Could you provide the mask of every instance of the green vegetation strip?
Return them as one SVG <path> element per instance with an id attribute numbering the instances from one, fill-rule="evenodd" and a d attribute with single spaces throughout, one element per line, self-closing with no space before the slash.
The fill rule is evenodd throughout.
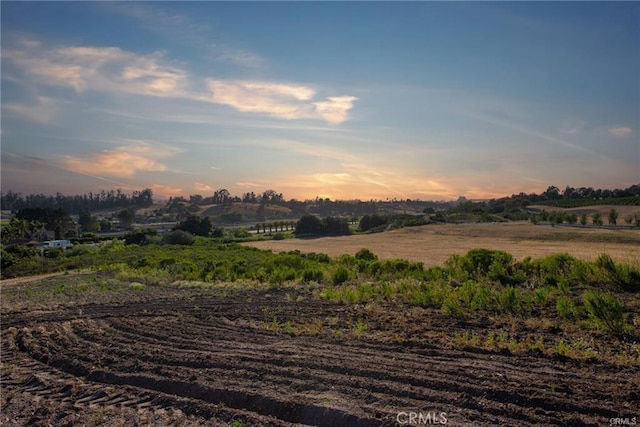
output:
<path id="1" fill-rule="evenodd" d="M 498 250 L 474 249 L 463 255 L 453 255 L 440 267 L 425 268 L 422 264 L 400 259 L 380 260 L 368 249 L 336 258 L 316 253 L 303 254 L 297 251 L 277 254 L 235 244 L 223 244 L 206 238 L 196 238 L 192 245 L 150 244 L 143 246 L 115 241 L 95 246 L 78 246 L 50 258 L 24 253 L 13 253 L 3 256 L 3 276 L 20 276 L 56 270 L 85 268 L 93 273 L 64 275 L 24 287 L 21 295 L 4 292 L 3 305 L 23 296 L 56 300 L 70 297 L 83 299 L 82 295 L 112 293 L 143 294 L 165 286 L 177 292 L 219 292 L 223 295 L 232 290 L 291 289 L 288 303 L 293 304 L 310 297 L 353 307 L 390 307 L 395 314 L 414 309 L 425 310 L 447 319 L 470 322 L 483 318 L 551 323 L 564 332 L 580 330 L 577 336 L 565 335 L 553 344 L 544 343 L 545 350 L 552 344 L 554 354 L 579 354 L 582 359 L 592 357 L 592 347 L 584 345 L 594 336 L 615 338 L 626 349 L 620 353 L 629 360 L 640 362 L 638 316 L 640 305 L 640 262 L 633 265 L 616 262 L 604 253 L 593 262 L 580 260 L 567 254 L 557 254 L 538 259 L 515 260 L 510 254 Z M 458 335 L 448 338 L 459 344 L 493 348 L 534 349 L 543 346 L 540 336 L 519 337 L 480 330 L 478 335 Z M 280 322 L 275 314 L 264 317 L 266 328 L 277 330 L 286 327 L 286 332 L 315 334 L 331 328 L 320 319 L 307 319 L 305 323 Z M 376 331 L 365 315 L 353 320 L 351 330 L 354 337 L 363 338 Z"/>

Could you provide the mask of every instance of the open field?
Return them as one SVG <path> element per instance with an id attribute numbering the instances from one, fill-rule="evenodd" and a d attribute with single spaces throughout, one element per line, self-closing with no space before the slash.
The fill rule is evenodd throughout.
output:
<path id="1" fill-rule="evenodd" d="M 91 426 L 140 425 L 253 425 L 393 426 L 413 412 L 443 419 L 451 426 L 530 425 L 592 426 L 609 425 L 610 418 L 639 416 L 640 374 L 636 365 L 622 365 L 601 361 L 577 360 L 548 353 L 545 347 L 520 351 L 516 348 L 536 333 L 541 343 L 552 343 L 561 334 L 553 321 L 538 324 L 527 319 L 509 320 L 500 326 L 510 331 L 509 341 L 501 349 L 483 349 L 466 333 L 470 330 L 482 331 L 503 321 L 489 318 L 454 319 L 432 309 L 393 304 L 376 306 L 330 302 L 320 297 L 318 285 L 273 288 L 218 284 L 177 283 L 143 288 L 102 275 L 90 273 L 17 282 L 2 288 L 1 315 L 1 425 L 84 425 Z"/>
<path id="2" fill-rule="evenodd" d="M 529 256 L 535 258 L 557 253 L 566 252 L 578 258 L 592 260 L 602 253 L 607 253 L 613 258 L 621 262 L 636 263 L 640 260 L 640 230 L 618 230 L 535 225 L 521 221 L 520 223 L 487 223 L 452 225 L 431 225 L 416 227 L 411 227 L 375 234 L 305 239 L 291 239 L 276 241 L 251 242 L 246 244 L 259 248 L 280 251 L 299 250 L 303 252 L 318 252 L 336 256 L 343 254 L 354 254 L 362 248 L 368 248 L 382 259 L 400 258 L 423 263 L 426 267 L 442 265 L 451 254 L 463 254 L 473 248 L 503 249 L 519 259 Z"/>

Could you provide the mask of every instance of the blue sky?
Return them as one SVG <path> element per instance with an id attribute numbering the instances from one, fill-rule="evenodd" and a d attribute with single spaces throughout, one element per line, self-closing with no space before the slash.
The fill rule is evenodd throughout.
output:
<path id="1" fill-rule="evenodd" d="M 549 185 L 621 188 L 640 182 L 640 3 L 399 2 L 302 3 L 240 2 L 54 2 L 48 3 L 2 2 L 2 191 L 76 194 L 119 187 L 127 191 L 152 188 L 157 196 L 200 194 L 206 196 L 223 187 L 236 195 L 274 189 L 288 198 L 376 199 L 395 198 L 443 199 L 500 197 L 514 193 L 544 191 Z"/>

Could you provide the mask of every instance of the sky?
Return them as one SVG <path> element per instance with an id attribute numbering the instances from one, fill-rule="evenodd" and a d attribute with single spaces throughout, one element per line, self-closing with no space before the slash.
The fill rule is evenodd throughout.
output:
<path id="1" fill-rule="evenodd" d="M 640 182 L 640 2 L 67 2 L 1 2 L 1 191 L 78 194 L 120 188 L 128 192 L 151 187 L 156 198 L 199 194 L 206 197 L 223 188 L 235 195 L 272 189 L 290 198 L 451 200 L 463 196 L 477 199 L 545 191 L 549 185 L 621 189 Z"/>

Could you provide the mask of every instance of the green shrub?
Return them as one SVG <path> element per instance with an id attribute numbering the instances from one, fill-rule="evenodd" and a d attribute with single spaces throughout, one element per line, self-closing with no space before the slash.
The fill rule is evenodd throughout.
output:
<path id="1" fill-rule="evenodd" d="M 633 292 L 640 291 L 640 271 L 629 265 L 616 264 L 610 256 L 606 254 L 601 254 L 596 260 L 595 265 L 601 275 L 613 284 L 618 286 L 625 290 Z"/>
<path id="2" fill-rule="evenodd" d="M 143 283 L 137 282 L 131 282 L 129 286 L 130 288 L 130 289 L 138 291 L 144 290 L 146 287 Z"/>
<path id="3" fill-rule="evenodd" d="M 519 300 L 522 296 L 517 293 L 515 287 L 508 287 L 498 294 L 498 301 L 499 307 L 502 312 L 513 313 L 520 311 L 522 304 Z"/>
<path id="4" fill-rule="evenodd" d="M 354 267 L 357 263 L 357 261 L 355 257 L 351 255 L 348 254 L 344 254 L 339 257 L 338 261 L 343 265 L 349 268 Z"/>
<path id="5" fill-rule="evenodd" d="M 378 257 L 372 252 L 368 249 L 366 248 L 362 248 L 355 254 L 355 258 L 359 260 L 368 261 L 374 261 L 378 260 Z"/>
<path id="6" fill-rule="evenodd" d="M 507 271 L 512 268 L 511 264 L 514 258 L 504 251 L 479 248 L 470 250 L 465 256 L 453 255 L 446 261 L 447 270 L 451 278 L 463 281 L 470 279 L 479 280 L 487 276 L 492 267 L 493 280 L 501 279 L 504 280 L 508 277 Z"/>
<path id="7" fill-rule="evenodd" d="M 327 264 L 331 262 L 331 258 L 327 255 L 328 254 L 311 252 L 307 254 L 304 256 L 308 259 Z"/>
<path id="8" fill-rule="evenodd" d="M 556 302 L 556 310 L 559 316 L 568 320 L 576 319 L 577 315 L 577 309 L 573 302 L 570 298 L 564 296 L 560 296 Z"/>
<path id="9" fill-rule="evenodd" d="M 284 266 L 280 266 L 271 272 L 269 279 L 269 283 L 281 284 L 286 281 L 290 281 L 296 279 L 296 273 L 294 269 Z"/>
<path id="10" fill-rule="evenodd" d="M 624 333 L 625 326 L 624 321 L 624 308 L 621 302 L 613 296 L 594 292 L 586 292 L 583 296 L 583 301 L 588 314 L 605 328 L 616 335 L 620 335 Z"/>
<path id="11" fill-rule="evenodd" d="M 454 296 L 450 295 L 444 299 L 441 310 L 445 315 L 454 317 L 458 318 L 462 318 L 466 316 L 460 301 Z"/>
<path id="12" fill-rule="evenodd" d="M 343 266 L 339 266 L 335 272 L 334 273 L 332 281 L 334 285 L 339 285 L 349 280 L 350 275 L 348 270 Z"/>
<path id="13" fill-rule="evenodd" d="M 302 279 L 307 282 L 316 282 L 320 283 L 323 281 L 324 275 L 322 271 L 318 269 L 312 268 L 308 268 L 304 270 L 302 275 Z"/>

